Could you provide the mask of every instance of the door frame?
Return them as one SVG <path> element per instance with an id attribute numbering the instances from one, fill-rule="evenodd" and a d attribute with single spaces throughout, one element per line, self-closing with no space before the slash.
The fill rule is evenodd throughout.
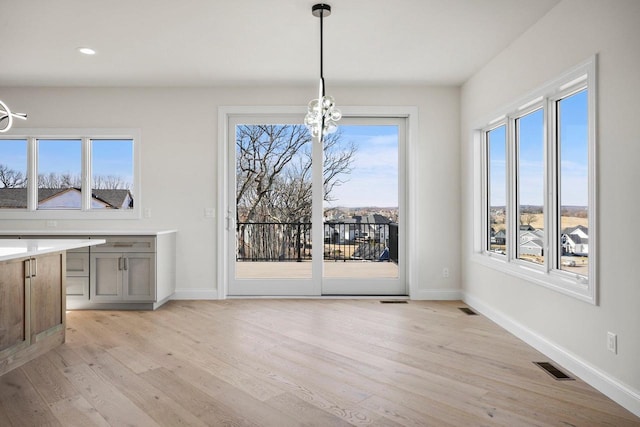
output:
<path id="1" fill-rule="evenodd" d="M 218 189 L 217 206 L 217 291 L 218 299 L 226 299 L 228 294 L 229 274 L 229 259 L 232 255 L 229 250 L 229 238 L 228 227 L 232 226 L 235 219 L 229 215 L 229 143 L 229 120 L 236 117 L 249 116 L 300 115 L 301 121 L 306 107 L 276 106 L 220 106 L 218 110 L 217 191 Z M 416 231 L 416 219 L 417 187 L 415 178 L 417 168 L 416 149 L 418 137 L 418 108 L 413 106 L 368 107 L 345 106 L 341 108 L 344 117 L 387 117 L 402 118 L 406 120 L 405 159 L 405 181 L 404 196 L 406 213 L 405 218 L 405 270 L 406 289 L 409 296 L 416 295 L 418 279 L 417 274 L 418 261 L 415 257 Z"/>

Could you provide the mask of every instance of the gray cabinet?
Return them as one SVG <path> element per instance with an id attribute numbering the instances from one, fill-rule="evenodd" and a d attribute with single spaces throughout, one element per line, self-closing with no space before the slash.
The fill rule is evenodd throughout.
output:
<path id="1" fill-rule="evenodd" d="M 3 233 L 0 237 L 13 238 L 63 239 L 67 238 L 104 239 L 104 244 L 67 251 L 65 281 L 67 309 L 138 309 L 142 310 L 155 309 L 171 299 L 175 291 L 176 261 L 176 231 L 168 231 L 141 233 L 129 233 L 71 232 L 67 233 L 21 232 L 17 231 L 11 234 Z"/>
<path id="2" fill-rule="evenodd" d="M 96 303 L 109 302 L 152 302 L 156 301 L 155 253 L 117 252 L 97 252 L 101 249 L 98 245 L 90 257 L 90 283 L 92 283 L 89 300 Z"/>
<path id="3" fill-rule="evenodd" d="M 66 278 L 66 294 L 68 300 L 77 300 L 88 299 L 89 295 L 89 247 L 67 251 Z"/>

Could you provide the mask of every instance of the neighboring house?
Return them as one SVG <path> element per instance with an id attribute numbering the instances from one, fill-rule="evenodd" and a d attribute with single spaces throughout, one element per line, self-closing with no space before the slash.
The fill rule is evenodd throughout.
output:
<path id="1" fill-rule="evenodd" d="M 506 243 L 506 233 L 504 229 L 502 229 L 495 233 L 494 238 L 496 246 L 497 245 L 505 245 Z"/>
<path id="2" fill-rule="evenodd" d="M 80 209 L 82 205 L 82 196 L 80 188 L 66 188 L 62 189 L 38 188 L 38 209 Z M 133 207 L 133 197 L 130 191 L 125 189 L 117 189 L 113 190 L 101 189 L 92 190 L 91 209 L 129 209 Z M 0 209 L 27 209 L 27 188 L 0 188 Z"/>
<path id="3" fill-rule="evenodd" d="M 581 225 L 577 225 L 579 226 L 567 228 L 562 231 L 561 238 L 563 253 L 569 255 L 588 256 L 588 228 Z"/>
<path id="4" fill-rule="evenodd" d="M 391 224 L 391 220 L 383 215 L 377 214 L 370 214 L 365 216 L 355 215 L 351 218 L 347 218 L 338 220 L 327 220 L 324 225 L 325 242 L 340 243 L 342 244 L 364 239 L 371 239 L 381 242 L 385 242 L 389 237 L 389 229 L 388 225 Z"/>
<path id="5" fill-rule="evenodd" d="M 528 255 L 543 256 L 544 252 L 543 247 L 543 240 L 536 238 L 520 242 L 520 255 Z"/>

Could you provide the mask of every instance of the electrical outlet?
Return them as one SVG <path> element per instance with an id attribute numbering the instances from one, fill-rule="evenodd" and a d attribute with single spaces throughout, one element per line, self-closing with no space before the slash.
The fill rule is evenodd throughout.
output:
<path id="1" fill-rule="evenodd" d="M 607 349 L 612 352 L 616 354 L 617 354 L 617 336 L 616 334 L 611 332 L 607 332 Z"/>
<path id="2" fill-rule="evenodd" d="M 46 227 L 50 228 L 54 228 L 57 227 L 57 221 L 53 220 L 47 220 L 46 223 Z"/>
<path id="3" fill-rule="evenodd" d="M 210 218 L 215 218 L 215 208 L 205 208 L 205 214 L 204 212 L 205 217 Z"/>
<path id="4" fill-rule="evenodd" d="M 143 214 L 144 218 L 151 218 L 151 209 L 149 208 L 144 208 L 143 210 Z"/>
<path id="5" fill-rule="evenodd" d="M 442 272 L 442 276 L 445 278 L 448 278 L 449 276 L 449 269 L 447 268 L 443 268 Z"/>

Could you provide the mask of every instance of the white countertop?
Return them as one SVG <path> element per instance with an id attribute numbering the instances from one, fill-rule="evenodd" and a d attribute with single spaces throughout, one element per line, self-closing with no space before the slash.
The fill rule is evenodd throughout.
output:
<path id="1" fill-rule="evenodd" d="M 0 239 L 0 261 L 39 255 L 101 244 L 106 242 L 104 239 L 10 239 Z"/>
<path id="2" fill-rule="evenodd" d="M 27 236 L 31 235 L 44 236 L 125 236 L 155 236 L 165 234 L 174 233 L 178 230 L 75 230 L 53 229 L 45 229 L 43 230 L 0 230 L 0 235 L 11 236 Z"/>

